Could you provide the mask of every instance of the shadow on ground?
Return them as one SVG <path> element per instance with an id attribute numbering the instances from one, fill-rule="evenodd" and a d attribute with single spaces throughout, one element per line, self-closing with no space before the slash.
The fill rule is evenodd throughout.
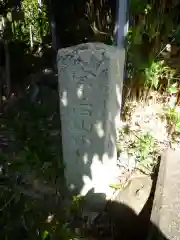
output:
<path id="1" fill-rule="evenodd" d="M 143 240 L 147 240 L 145 239 L 151 240 L 162 239 L 167 240 L 167 239 L 159 229 L 153 223 L 149 222 L 147 216 L 146 216 L 142 213 L 139 214 L 141 215 L 136 215 L 136 214 L 132 209 L 127 206 L 120 203 L 114 202 L 112 202 L 107 205 L 107 211 L 110 217 L 111 222 L 113 226 L 113 237 L 111 231 L 111 239 L 131 240 L 134 239 Z M 147 211 L 148 206 L 146 205 L 143 210 L 143 211 Z M 106 239 L 106 238 L 105 234 L 103 237 L 98 239 Z"/>
<path id="2" fill-rule="evenodd" d="M 152 177 L 153 178 L 153 182 L 150 194 L 148 199 L 138 216 L 133 209 L 124 204 L 115 201 L 107 202 L 107 204 L 104 212 L 98 216 L 98 218 L 94 221 L 93 226 L 93 230 L 98 239 L 133 240 L 131 239 L 146 240 L 156 240 L 161 239 L 168 240 L 158 228 L 158 227 L 154 225 L 151 221 L 151 214 L 156 186 L 157 179 L 157 175 L 159 168 L 159 164 L 156 168 Z"/>

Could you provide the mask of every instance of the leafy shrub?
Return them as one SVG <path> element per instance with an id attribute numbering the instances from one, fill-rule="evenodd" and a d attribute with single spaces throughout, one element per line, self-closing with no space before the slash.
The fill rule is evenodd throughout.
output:
<path id="1" fill-rule="evenodd" d="M 179 108 L 167 106 L 165 109 L 165 113 L 168 121 L 169 126 L 173 126 L 174 124 L 175 128 L 175 132 L 180 132 L 180 113 Z"/>
<path id="2" fill-rule="evenodd" d="M 168 82 L 164 83 L 167 85 L 165 86 L 170 86 L 172 82 L 175 71 L 170 68 L 169 67 L 164 65 L 164 61 L 159 61 L 155 62 L 153 61 L 150 67 L 146 68 L 145 69 L 145 85 L 149 86 L 150 87 L 155 87 L 153 88 L 157 89 L 161 80 L 165 79 Z"/>
<path id="3" fill-rule="evenodd" d="M 24 12 L 24 21 L 22 25 L 22 31 L 25 37 L 29 40 L 30 38 L 30 31 L 32 31 L 32 37 L 34 42 L 40 42 L 42 41 L 42 37 L 47 35 L 49 31 L 49 27 L 47 15 L 47 10 L 44 4 L 42 5 L 41 9 L 39 9 L 38 2 L 37 0 L 23 0 L 21 4 L 22 11 Z"/>

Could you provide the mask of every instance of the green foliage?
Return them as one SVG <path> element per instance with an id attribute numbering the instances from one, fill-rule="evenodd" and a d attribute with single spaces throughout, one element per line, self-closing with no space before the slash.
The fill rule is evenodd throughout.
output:
<path id="1" fill-rule="evenodd" d="M 174 72 L 171 68 L 166 66 L 159 58 L 161 52 L 169 41 L 169 37 L 175 36 L 176 40 L 179 32 L 178 23 L 178 13 L 179 5 L 174 1 L 172 1 L 171 8 L 168 2 L 130 0 L 130 25 L 129 32 L 127 38 L 128 45 L 127 46 L 128 63 L 127 64 L 127 76 L 130 81 L 130 88 L 134 88 L 141 90 L 142 87 L 146 87 L 158 89 L 159 86 L 162 82 L 162 80 L 166 82 L 165 85 L 163 82 L 163 90 L 170 87 L 172 83 Z"/>
<path id="2" fill-rule="evenodd" d="M 39 11 L 38 6 L 38 1 L 36 0 L 23 0 L 21 4 L 22 11 L 24 12 L 24 21 L 22 25 L 22 32 L 26 39 L 26 40 L 30 39 L 30 28 L 32 32 L 33 42 L 40 42 L 42 41 L 42 37 L 47 35 L 49 30 L 49 27 L 47 15 L 47 11 L 45 5 L 42 5 L 41 11 Z"/>
<path id="3" fill-rule="evenodd" d="M 175 127 L 176 132 L 180 132 L 180 117 L 176 123 L 176 129 Z"/>
<path id="4" fill-rule="evenodd" d="M 155 62 L 152 62 L 151 66 L 147 68 L 145 68 L 145 85 L 150 87 L 154 87 L 156 89 L 158 88 L 160 80 L 167 79 L 167 84 L 165 85 L 169 86 L 171 85 L 175 72 L 167 66 L 164 65 L 164 61 L 159 61 Z"/>
<path id="5" fill-rule="evenodd" d="M 143 2 L 140 0 L 133 0 L 131 1 L 130 2 L 130 9 L 132 13 L 142 13 L 144 10 L 146 3 L 146 1 L 143 1 Z"/>
<path id="6" fill-rule="evenodd" d="M 127 126 L 120 129 L 120 138 L 117 144 L 118 152 L 124 152 L 133 157 L 139 166 L 140 165 L 141 165 L 146 168 L 150 170 L 151 170 L 154 165 L 156 161 L 157 155 L 156 153 L 157 149 L 157 144 L 155 139 L 150 132 L 145 132 L 145 133 L 141 131 L 137 133 L 133 131 L 128 127 Z"/>
<path id="7" fill-rule="evenodd" d="M 173 83 L 175 84 L 169 85 L 171 86 L 167 88 L 167 91 L 172 94 L 174 94 L 178 92 L 177 83 Z"/>
<path id="8" fill-rule="evenodd" d="M 136 158 L 137 158 L 139 162 L 143 163 L 148 164 L 148 161 L 150 157 L 155 158 L 152 155 L 155 150 L 155 145 L 156 147 L 155 140 L 151 134 L 150 133 L 146 133 L 144 134 L 139 134 L 136 138 L 134 142 L 133 147 L 136 151 Z"/>
<path id="9" fill-rule="evenodd" d="M 145 71 L 146 83 L 144 83 L 150 86 L 154 86 L 156 90 L 158 88 L 159 80 L 160 77 L 162 73 L 162 62 L 160 62 L 160 64 L 153 62 L 150 68 L 146 68 Z"/>
<path id="10" fill-rule="evenodd" d="M 175 132 L 180 132 L 180 112 L 178 108 L 174 107 L 167 106 L 165 109 L 165 115 L 166 115 L 169 126 L 171 126 L 175 125 Z"/>
<path id="11" fill-rule="evenodd" d="M 30 45 L 43 42 L 42 41 L 44 36 L 46 36 L 49 32 L 49 26 L 47 14 L 47 9 L 45 4 L 42 4 L 41 10 L 38 6 L 38 1 L 36 0 L 21 0 L 21 4 L 18 8 L 14 6 L 13 5 L 12 3 L 8 5 L 4 5 L 4 20 L 3 20 L 5 24 L 3 37 L 7 39 L 8 40 L 18 40 Z M 2 21 L 0 18 L 0 22 Z"/>
<path id="12" fill-rule="evenodd" d="M 70 210 L 72 213 L 78 213 L 82 211 L 81 207 L 82 207 L 84 201 L 84 197 L 82 196 L 78 196 L 80 195 L 76 196 L 73 196 L 72 201 L 71 207 Z"/>

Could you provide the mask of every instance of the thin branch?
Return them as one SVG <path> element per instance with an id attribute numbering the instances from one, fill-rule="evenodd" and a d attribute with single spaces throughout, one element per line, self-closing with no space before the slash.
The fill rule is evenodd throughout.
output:
<path id="1" fill-rule="evenodd" d="M 166 48 L 166 46 L 156 55 L 155 60 Z M 173 38 L 170 43 L 171 45 L 175 40 L 175 38 Z"/>
<path id="2" fill-rule="evenodd" d="M 15 194 L 13 194 L 13 196 L 6 202 L 2 208 L 0 208 L 0 212 L 2 212 L 10 203 L 15 197 Z"/>

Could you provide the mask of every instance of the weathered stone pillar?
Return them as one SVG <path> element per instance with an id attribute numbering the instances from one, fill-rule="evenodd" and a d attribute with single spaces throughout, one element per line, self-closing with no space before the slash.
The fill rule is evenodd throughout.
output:
<path id="1" fill-rule="evenodd" d="M 63 157 L 65 165 L 65 172 L 68 188 L 77 194 L 89 196 L 92 202 L 98 196 L 108 197 L 113 190 L 108 186 L 112 182 L 117 170 L 116 132 L 120 116 L 122 89 L 125 50 L 120 50 L 115 47 L 106 45 L 101 43 L 88 43 L 59 50 L 57 59 L 59 84 L 60 104 L 60 109 L 62 132 Z"/>

